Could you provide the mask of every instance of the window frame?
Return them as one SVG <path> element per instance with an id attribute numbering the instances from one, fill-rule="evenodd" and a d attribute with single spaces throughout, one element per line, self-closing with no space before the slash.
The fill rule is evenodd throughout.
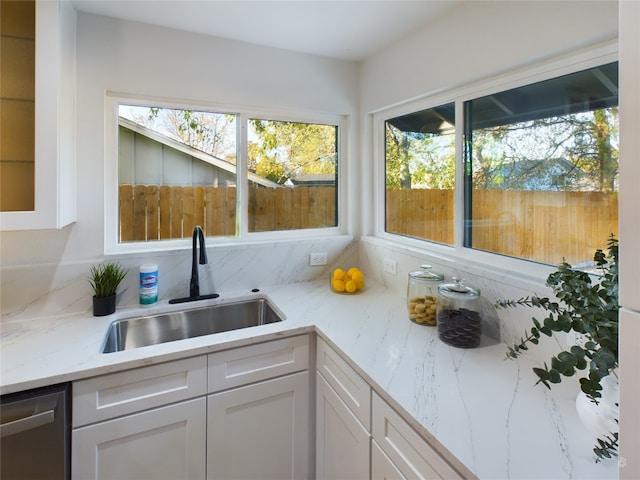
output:
<path id="1" fill-rule="evenodd" d="M 427 253 L 436 259 L 450 264 L 463 263 L 471 269 L 478 272 L 496 271 L 499 275 L 506 274 L 510 276 L 515 272 L 524 279 L 539 284 L 556 267 L 527 260 L 479 250 L 464 246 L 464 154 L 464 102 L 474 99 L 606 64 L 618 61 L 618 50 L 616 41 L 603 44 L 580 51 L 513 69 L 505 73 L 429 93 L 404 103 L 372 113 L 375 189 L 373 237 L 416 253 Z M 447 245 L 385 232 L 385 145 L 384 126 L 386 121 L 395 117 L 438 106 L 450 102 L 455 102 L 455 156 L 454 229 L 454 245 Z"/>
<path id="2" fill-rule="evenodd" d="M 234 245 L 295 239 L 338 236 L 346 233 L 346 215 L 348 210 L 346 205 L 347 165 L 347 116 L 320 112 L 292 111 L 275 109 L 253 108 L 242 106 L 215 104 L 176 99 L 169 99 L 150 96 L 107 92 L 105 96 L 105 157 L 104 168 L 105 186 L 104 203 L 104 251 L 106 255 L 114 255 L 132 253 L 159 252 L 191 248 L 191 238 L 136 242 L 118 243 L 118 107 L 122 104 L 138 106 L 150 106 L 174 109 L 189 109 L 237 115 L 236 140 L 237 144 L 236 201 L 236 234 L 232 236 L 221 236 L 207 237 L 208 246 L 223 245 Z M 338 169 L 337 174 L 337 203 L 336 210 L 339 224 L 333 227 L 326 227 L 260 232 L 248 232 L 248 175 L 246 152 L 248 138 L 247 123 L 250 118 L 278 121 L 323 124 L 337 126 Z"/>

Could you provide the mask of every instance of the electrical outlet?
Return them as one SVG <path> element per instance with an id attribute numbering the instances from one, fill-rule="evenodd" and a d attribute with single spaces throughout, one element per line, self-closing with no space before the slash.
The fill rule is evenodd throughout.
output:
<path id="1" fill-rule="evenodd" d="M 397 263 L 395 260 L 386 258 L 383 261 L 383 265 L 384 271 L 393 275 L 397 275 Z"/>
<path id="2" fill-rule="evenodd" d="M 315 252 L 310 254 L 310 258 L 309 263 L 310 266 L 323 266 L 327 265 L 328 258 L 326 252 Z"/>

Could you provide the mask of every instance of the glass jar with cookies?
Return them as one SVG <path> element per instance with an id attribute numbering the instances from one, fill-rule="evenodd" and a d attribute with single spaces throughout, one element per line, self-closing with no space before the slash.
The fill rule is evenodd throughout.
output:
<path id="1" fill-rule="evenodd" d="M 421 265 L 421 270 L 409 273 L 407 292 L 407 303 L 409 319 L 414 322 L 421 325 L 436 326 L 437 310 L 437 297 L 438 285 L 444 281 L 444 275 L 436 272 L 432 271 L 430 265 Z"/>

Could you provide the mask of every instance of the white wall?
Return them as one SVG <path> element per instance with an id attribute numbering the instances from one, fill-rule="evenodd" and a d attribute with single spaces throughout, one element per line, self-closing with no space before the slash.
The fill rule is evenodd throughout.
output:
<path id="1" fill-rule="evenodd" d="M 348 159 L 352 169 L 358 146 L 357 97 L 358 67 L 355 63 L 261 47 L 163 28 L 79 13 L 77 23 L 77 144 L 78 211 L 76 223 L 61 230 L 0 232 L 3 319 L 86 310 L 92 304 L 86 278 L 89 264 L 102 261 L 104 249 L 105 171 L 105 156 L 105 92 L 207 102 L 212 104 L 248 106 L 285 112 L 311 111 L 348 115 L 350 119 Z M 343 237 L 332 242 L 307 241 L 298 243 L 295 248 L 285 242 L 270 242 L 262 254 L 240 256 L 238 248 L 222 248 L 209 258 L 215 263 L 215 282 L 222 283 L 221 272 L 245 271 L 226 282 L 229 287 L 247 286 L 257 276 L 269 284 L 308 279 L 321 271 L 305 269 L 309 248 L 330 252 L 331 261 L 349 244 L 349 239 Z M 190 254 L 186 251 L 169 256 L 151 255 L 149 259 L 161 263 L 161 282 L 164 271 L 165 295 L 184 294 L 190 272 Z M 128 294 L 121 300 L 125 303 L 136 302 L 135 269 L 127 279 Z M 123 263 L 134 268 L 145 260 L 128 256 Z M 172 278 L 176 263 L 184 264 L 177 271 L 185 271 L 180 277 Z M 355 213 L 350 211 L 348 220 L 349 230 L 353 229 Z M 255 262 L 260 256 L 268 257 L 272 263 Z M 246 258 L 254 258 L 253 272 Z"/>
<path id="2" fill-rule="evenodd" d="M 617 2 L 581 0 L 525 1 L 471 1 L 462 3 L 422 29 L 392 45 L 363 63 L 360 91 L 362 111 L 369 112 L 433 92 L 465 84 L 581 47 L 617 37 Z"/>

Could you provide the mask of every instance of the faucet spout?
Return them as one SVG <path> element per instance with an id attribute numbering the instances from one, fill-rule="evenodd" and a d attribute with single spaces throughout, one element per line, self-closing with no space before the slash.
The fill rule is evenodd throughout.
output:
<path id="1" fill-rule="evenodd" d="M 198 300 L 219 298 L 219 294 L 215 293 L 203 295 L 200 295 L 198 268 L 198 264 L 204 265 L 204 264 L 208 263 L 206 252 L 205 239 L 201 226 L 196 226 L 194 229 L 192 239 L 192 269 L 190 283 L 190 288 L 189 297 L 178 298 L 169 300 L 170 305 L 171 304 L 190 302 Z M 198 246 L 199 248 L 199 256 L 198 253 Z"/>
<path id="2" fill-rule="evenodd" d="M 204 234 L 200 226 L 196 226 L 194 229 L 192 239 L 192 270 L 190 284 L 190 298 L 195 299 L 200 296 L 199 287 L 198 263 L 203 265 L 207 263 L 206 251 Z M 199 263 L 198 260 L 198 242 L 199 244 Z"/>

